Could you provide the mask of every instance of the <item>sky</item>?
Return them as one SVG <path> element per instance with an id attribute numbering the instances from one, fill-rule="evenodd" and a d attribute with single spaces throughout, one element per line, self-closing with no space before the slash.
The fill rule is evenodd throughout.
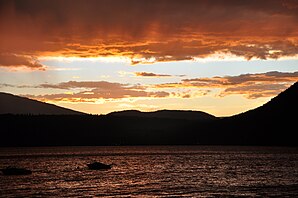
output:
<path id="1" fill-rule="evenodd" d="M 133 109 L 144 111 L 153 111 L 162 109 L 199 110 L 218 116 L 231 116 L 257 107 L 267 102 L 298 80 L 298 0 L 212 0 L 94 0 L 0 0 L 0 91 L 14 94 L 92 114 L 104 114 L 114 111 Z"/>

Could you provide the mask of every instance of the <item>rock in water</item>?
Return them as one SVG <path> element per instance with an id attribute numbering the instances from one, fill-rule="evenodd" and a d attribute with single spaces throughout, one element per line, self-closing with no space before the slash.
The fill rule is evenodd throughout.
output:
<path id="1" fill-rule="evenodd" d="M 112 167 L 112 165 L 109 165 L 98 162 L 94 162 L 94 163 L 87 164 L 88 168 L 92 170 L 100 170 L 111 169 Z"/>
<path id="2" fill-rule="evenodd" d="M 5 175 L 27 175 L 32 174 L 32 171 L 24 168 L 8 167 L 4 169 L 1 169 L 2 173 Z"/>

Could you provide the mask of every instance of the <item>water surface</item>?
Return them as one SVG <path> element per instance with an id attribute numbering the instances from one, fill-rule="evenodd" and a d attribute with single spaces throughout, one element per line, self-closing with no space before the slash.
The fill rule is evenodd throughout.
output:
<path id="1" fill-rule="evenodd" d="M 15 176 L 8 176 L 0 175 L 0 197 L 7 197 L 138 197 L 248 197 L 298 197 L 298 149 L 292 148 L 258 147 L 214 147 L 200 146 L 146 147 L 140 146 L 138 147 L 62 147 L 40 148 L 0 148 L 0 168 L 11 165 L 28 168 L 33 171 L 33 175 Z M 88 170 L 86 164 L 94 161 L 98 161 L 109 164 L 115 164 L 111 170 L 100 171 Z"/>

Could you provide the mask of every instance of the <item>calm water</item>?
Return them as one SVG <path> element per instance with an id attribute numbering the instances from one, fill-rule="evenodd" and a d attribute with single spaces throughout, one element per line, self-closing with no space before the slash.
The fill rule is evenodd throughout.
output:
<path id="1" fill-rule="evenodd" d="M 25 176 L 8 176 L 0 175 L 0 197 L 133 197 L 240 197 L 266 197 L 270 196 L 283 197 L 298 197 L 298 149 L 292 148 L 232 147 L 179 147 L 65 147 L 43 148 L 0 148 L 0 168 L 12 165 L 33 169 L 33 174 Z M 115 164 L 111 170 L 101 171 L 94 171 L 86 169 L 86 164 L 94 161 L 98 161 L 109 164 Z"/>

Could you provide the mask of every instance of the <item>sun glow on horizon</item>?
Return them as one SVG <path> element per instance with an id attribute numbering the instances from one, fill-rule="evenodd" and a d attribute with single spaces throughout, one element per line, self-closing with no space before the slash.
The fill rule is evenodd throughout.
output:
<path id="1" fill-rule="evenodd" d="M 84 57 L 76 56 L 39 56 L 37 59 L 42 62 L 45 61 L 56 61 L 69 63 L 74 62 L 86 62 L 88 61 L 93 62 L 116 63 L 125 63 L 129 65 L 148 64 L 152 64 L 160 62 L 156 58 L 152 57 L 148 58 L 135 56 L 136 57 L 126 56 L 115 55 L 113 56 L 98 56 L 96 57 L 92 56 L 88 57 L 88 56 Z M 182 62 L 180 63 L 187 62 L 199 62 L 203 63 L 210 62 L 225 61 L 227 62 L 234 61 L 238 62 L 245 61 L 263 60 L 260 58 L 253 57 L 248 60 L 245 56 L 238 56 L 229 52 L 216 51 L 212 54 L 202 57 L 195 57 L 197 56 L 192 57 L 188 60 L 174 60 L 160 61 L 163 62 Z M 294 55 L 292 56 L 285 56 L 278 58 L 266 58 L 266 60 L 298 60 L 298 55 Z M 281 50 L 270 50 L 269 52 L 270 54 L 279 53 Z M 171 56 L 166 56 L 166 58 L 171 58 Z"/>

